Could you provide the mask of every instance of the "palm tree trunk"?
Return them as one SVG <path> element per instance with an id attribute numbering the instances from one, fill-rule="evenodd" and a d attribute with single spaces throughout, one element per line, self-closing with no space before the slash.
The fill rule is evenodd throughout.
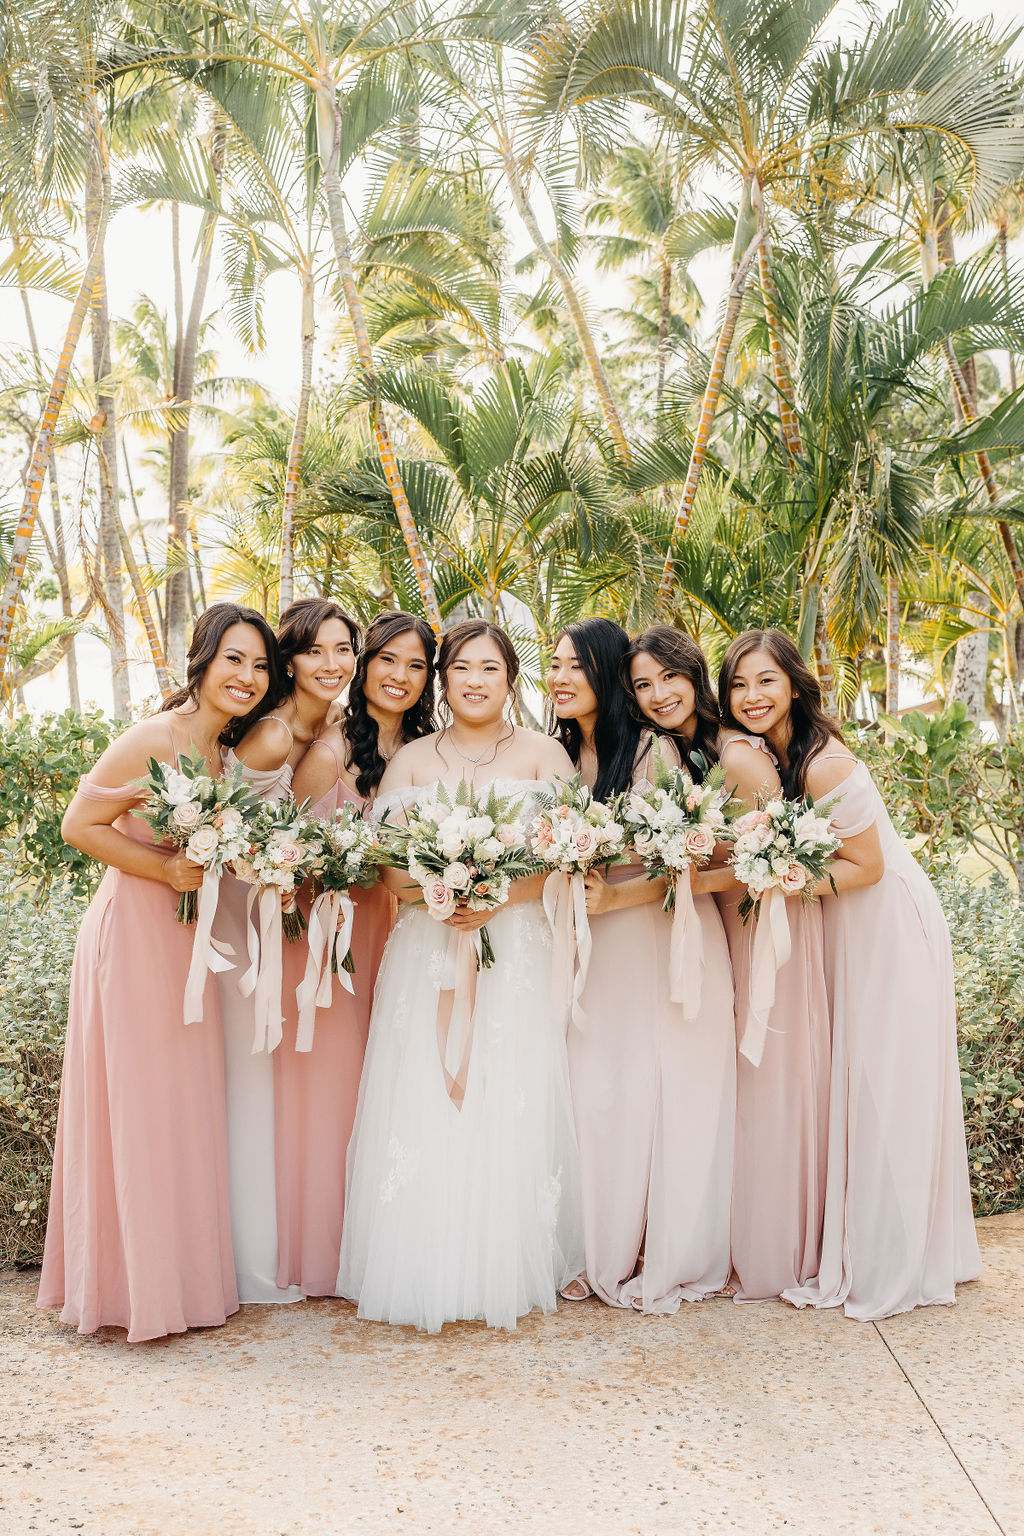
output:
<path id="1" fill-rule="evenodd" d="M 586 315 L 567 268 L 544 238 L 534 210 L 528 198 L 517 161 L 510 145 L 506 143 L 502 151 L 507 180 L 517 210 L 538 252 L 549 267 L 561 290 L 582 351 L 608 432 L 620 461 L 628 465 L 632 459 L 619 413 L 600 359 Z"/>
<path id="2" fill-rule="evenodd" d="M 900 626 L 901 618 L 898 580 L 894 572 L 889 568 L 886 579 L 886 679 L 885 706 L 887 714 L 895 716 L 899 707 Z"/>
<path id="3" fill-rule="evenodd" d="M 145 562 L 152 572 L 153 566 L 135 491 L 127 446 L 122 438 L 122 454 L 136 531 L 139 535 Z M 158 589 L 154 586 L 150 589 L 159 626 L 161 641 L 161 650 L 166 658 L 166 626 Z"/>
<path id="4" fill-rule="evenodd" d="M 659 587 L 656 608 L 659 615 L 666 614 L 674 582 L 673 548 L 677 540 L 684 535 L 690 518 L 700 476 L 706 457 L 712 426 L 719 402 L 728 358 L 750 269 L 761 243 L 762 231 L 755 226 L 748 244 L 742 249 L 740 241 L 752 222 L 749 188 L 747 186 L 737 221 L 737 235 L 733 250 L 733 265 L 722 324 L 716 344 L 691 453 L 687 476 L 677 512 Z"/>
<path id="5" fill-rule="evenodd" d="M 769 350 L 773 376 L 778 395 L 781 433 L 785 447 L 793 457 L 802 454 L 802 444 L 796 408 L 795 388 L 790 370 L 781 321 L 781 306 L 770 263 L 770 246 L 767 224 L 762 211 L 759 223 L 762 237 L 758 252 L 759 273 L 765 317 L 769 335 Z"/>
<path id="6" fill-rule="evenodd" d="M 356 285 L 354 267 L 346 228 L 339 170 L 342 114 L 336 86 L 328 75 L 318 83 L 317 114 L 323 185 L 339 277 L 345 298 L 358 358 L 371 392 L 370 417 L 384 475 L 417 581 L 425 614 L 436 634 L 441 634 L 442 622 L 435 591 L 420 538 L 402 481 L 384 414 L 376 394 L 376 377 L 371 346 L 360 296 Z"/>
<path id="7" fill-rule="evenodd" d="M 1000 213 L 997 223 L 997 232 L 1001 266 L 1005 293 L 1009 294 L 1008 254 L 1007 241 L 1008 234 L 1006 213 L 1004 209 Z M 1009 350 L 1007 354 L 1008 359 L 1010 388 L 1011 392 L 1016 392 L 1017 385 L 1016 359 L 1013 351 Z"/>
<path id="8" fill-rule="evenodd" d="M 48 466 L 48 475 L 53 526 L 53 564 L 60 592 L 62 617 L 72 619 L 74 615 L 70 579 L 67 562 L 65 534 L 55 455 L 51 454 Z M 64 655 L 67 667 L 69 707 L 76 713 L 80 712 L 81 705 L 74 634 L 70 635 Z M 41 372 L 41 357 L 28 290 L 20 283 L 19 288 L 33 357 L 38 373 Z"/>
<path id="9" fill-rule="evenodd" d="M 62 348 L 39 425 L 27 474 L 20 516 L 13 540 L 10 561 L 0 598 L 0 684 L 4 677 L 19 597 L 43 488 L 52 451 L 54 434 L 62 407 L 70 370 L 91 301 L 103 254 L 103 239 L 109 214 L 109 201 L 105 199 L 97 210 L 97 221 L 86 264 L 68 323 Z"/>
<path id="10" fill-rule="evenodd" d="M 656 407 L 660 405 L 664 388 L 668 333 L 671 315 L 671 297 L 672 267 L 670 261 L 662 259 L 661 267 L 659 321 L 657 357 Z"/>
<path id="11" fill-rule="evenodd" d="M 114 716 L 121 721 L 130 717 L 131 699 L 127 662 L 118 483 L 116 402 L 106 383 L 112 369 L 104 251 L 101 246 L 100 264 L 93 295 L 91 318 L 93 379 L 97 386 L 96 409 L 93 417 L 99 484 L 99 524 L 102 555 L 102 598 L 110 640 Z M 97 227 L 98 209 L 109 205 L 110 174 L 105 142 L 96 134 L 88 171 L 85 222 L 87 236 L 92 239 Z"/>
<path id="12" fill-rule="evenodd" d="M 189 605 L 190 587 L 188 545 L 189 532 L 188 509 L 189 481 L 190 416 L 200 329 L 213 258 L 213 236 L 218 214 L 209 211 L 203 216 L 198 243 L 200 251 L 187 322 L 175 349 L 175 398 L 180 408 L 170 433 L 168 565 L 175 567 L 169 571 L 166 586 L 166 619 L 169 660 L 172 672 L 179 677 L 184 673 L 186 616 Z M 215 111 L 210 161 L 218 184 L 224 166 L 227 126 L 223 115 Z M 180 269 L 175 272 L 176 300 L 180 293 Z M 175 319 L 180 334 L 180 321 Z"/>
<path id="13" fill-rule="evenodd" d="M 308 266 L 302 270 L 301 348 L 301 375 L 300 390 L 287 464 L 282 514 L 282 534 L 279 591 L 279 613 L 293 601 L 293 554 L 295 510 L 298 496 L 311 393 L 315 331 L 315 295 L 313 271 Z"/>
<path id="14" fill-rule="evenodd" d="M 163 648 L 142 575 L 136 562 L 129 537 L 118 514 L 118 530 L 121 548 L 142 624 L 145 632 L 161 695 L 165 698 L 173 691 L 171 682 L 167 671 Z"/>

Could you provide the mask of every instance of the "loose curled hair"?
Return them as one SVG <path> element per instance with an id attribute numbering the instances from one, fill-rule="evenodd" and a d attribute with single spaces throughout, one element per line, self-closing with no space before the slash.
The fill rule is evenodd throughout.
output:
<path id="1" fill-rule="evenodd" d="M 659 734 L 670 736 L 677 746 L 684 766 L 696 777 L 701 775 L 700 763 L 694 759 L 698 753 L 708 767 L 718 761 L 717 740 L 720 728 L 719 709 L 705 656 L 697 642 L 683 631 L 669 625 L 656 624 L 634 637 L 620 664 L 620 675 L 635 717 Z M 643 713 L 636 699 L 631 672 L 632 660 L 641 653 L 650 654 L 664 668 L 674 671 L 689 681 L 694 691 L 696 723 L 693 739 L 688 742 L 676 733 L 662 730 Z"/>
<path id="2" fill-rule="evenodd" d="M 628 635 L 622 627 L 607 618 L 591 617 L 565 626 L 557 637 L 556 644 L 565 636 L 570 640 L 585 678 L 596 697 L 598 708 L 594 739 L 598 771 L 593 793 L 598 800 L 629 788 L 640 738 L 640 726 L 633 717 L 620 676 L 620 663 L 630 644 Z M 575 765 L 580 765 L 582 741 L 579 721 L 558 719 L 552 703 L 549 733 L 557 736 Z"/>
<path id="3" fill-rule="evenodd" d="M 434 690 L 436 641 L 432 630 L 424 619 L 400 610 L 385 610 L 374 618 L 367 629 L 363 646 L 358 656 L 344 714 L 347 749 L 347 767 L 356 769 L 356 790 L 366 799 L 377 789 L 387 764 L 380 751 L 378 723 L 369 713 L 365 695 L 365 681 L 369 663 L 401 635 L 410 632 L 416 633 L 422 642 L 426 664 L 426 678 L 420 698 L 404 713 L 402 721 L 402 744 L 427 735 L 435 729 L 434 706 Z"/>
<path id="4" fill-rule="evenodd" d="M 354 653 L 358 655 L 361 641 L 360 625 L 334 600 L 317 597 L 295 599 L 285 610 L 280 618 L 277 631 L 277 642 L 280 653 L 282 672 L 282 693 L 275 702 L 279 704 L 295 690 L 294 676 L 288 673 L 288 665 L 295 655 L 309 652 L 316 642 L 318 633 L 323 624 L 332 620 L 340 620 L 348 628 Z"/>
<path id="5" fill-rule="evenodd" d="M 267 620 L 255 610 L 232 602 L 213 603 L 197 619 L 187 654 L 186 683 L 163 701 L 161 711 L 171 710 L 189 702 L 198 707 L 200 690 L 207 671 L 219 652 L 225 634 L 235 624 L 247 624 L 258 632 L 265 645 L 268 669 L 268 686 L 265 694 L 252 711 L 240 718 L 231 720 L 218 738 L 224 746 L 236 746 L 248 730 L 273 707 L 279 696 L 282 670 L 277 640 Z"/>
<path id="6" fill-rule="evenodd" d="M 486 637 L 492 640 L 501 654 L 506 666 L 509 696 L 515 698 L 515 686 L 520 672 L 520 661 L 511 640 L 505 631 L 497 625 L 480 617 L 457 622 L 441 635 L 437 659 L 437 671 L 440 684 L 440 701 L 442 709 L 450 720 L 451 714 L 447 698 L 447 675 L 452 665 L 466 645 L 476 638 Z"/>
<path id="7" fill-rule="evenodd" d="M 811 761 L 833 739 L 842 739 L 839 727 L 822 709 L 820 685 L 807 666 L 793 640 L 779 629 L 745 631 L 731 643 L 723 658 L 719 675 L 719 692 L 723 724 L 730 728 L 742 731 L 748 730 L 732 715 L 731 692 L 737 667 L 742 659 L 757 649 L 765 651 L 785 675 L 792 686 L 791 722 L 792 734 L 786 749 L 786 764 L 781 770 L 782 789 L 788 798 L 801 798 L 806 792 L 806 772 Z"/>

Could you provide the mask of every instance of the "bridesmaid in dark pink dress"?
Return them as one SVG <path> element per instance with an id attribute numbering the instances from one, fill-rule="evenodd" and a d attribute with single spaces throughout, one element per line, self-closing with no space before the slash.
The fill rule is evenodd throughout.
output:
<path id="1" fill-rule="evenodd" d="M 49 1216 L 38 1305 L 61 1310 L 61 1319 L 85 1334 L 105 1325 L 125 1328 L 131 1343 L 224 1321 L 237 1307 L 229 1212 L 222 1034 L 215 985 L 207 986 L 204 1021 L 187 1026 L 183 1023 L 184 993 L 194 933 L 175 919 L 178 892 L 198 889 L 204 872 L 180 851 L 155 845 L 148 827 L 130 812 L 142 797 L 134 782 L 146 774 L 150 757 L 175 765 L 180 753 L 198 754 L 219 773 L 221 748 L 237 725 L 267 707 L 277 684 L 276 642 L 263 617 L 232 603 L 218 603 L 202 614 L 192 639 L 185 688 L 168 700 L 162 713 L 131 727 L 104 752 L 69 806 L 62 828 L 66 840 L 109 866 L 80 929 L 74 963 Z"/>
<path id="2" fill-rule="evenodd" d="M 331 1006 L 316 1012 L 312 1050 L 296 1051 L 297 1020 L 296 989 L 303 978 L 307 945 L 286 945 L 284 973 L 284 1039 L 274 1055 L 279 1286 L 296 1285 L 308 1296 L 335 1294 L 345 1197 L 346 1154 L 355 1112 L 375 981 L 394 914 L 394 901 L 383 883 L 369 891 L 355 893 L 353 994 L 334 981 Z M 433 730 L 434 635 L 424 620 L 399 611 L 385 611 L 370 624 L 353 678 L 343 724 L 330 727 L 314 741 L 295 774 L 294 791 L 300 801 L 309 798 L 315 815 L 328 815 L 345 801 L 363 805 L 373 797 L 388 762 L 401 745 Z"/>
<path id="3" fill-rule="evenodd" d="M 832 801 L 831 824 L 843 842 L 831 869 L 834 882 L 821 881 L 825 974 L 833 1028 L 826 1184 L 821 1260 L 818 1274 L 782 1293 L 797 1306 L 842 1306 L 849 1317 L 879 1319 L 923 1305 L 954 1302 L 956 1285 L 981 1272 L 971 1206 L 957 1049 L 953 966 L 949 932 L 939 901 L 925 873 L 896 832 L 865 765 L 854 757 L 821 707 L 819 687 L 790 638 L 776 630 L 746 632 L 730 644 L 723 661 L 719 686 L 724 723 L 764 737 L 776 758 L 785 795 Z"/>

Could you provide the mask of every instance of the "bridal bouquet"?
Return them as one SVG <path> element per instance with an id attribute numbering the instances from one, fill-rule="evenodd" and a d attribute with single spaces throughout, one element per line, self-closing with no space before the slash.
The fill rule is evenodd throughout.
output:
<path id="1" fill-rule="evenodd" d="M 188 859 L 204 868 L 205 873 L 218 878 L 232 861 L 241 855 L 245 847 L 247 822 L 260 802 L 244 782 L 239 768 L 218 781 L 206 772 L 204 758 L 182 754 L 176 769 L 151 757 L 148 776 L 138 782 L 147 793 L 146 801 L 132 812 L 151 827 L 158 841 L 169 841 L 183 849 Z M 177 907 L 177 919 L 186 925 L 195 922 L 198 912 L 198 892 L 182 892 Z"/>
<path id="2" fill-rule="evenodd" d="M 736 877 L 747 889 L 738 909 L 745 923 L 752 913 L 758 919 L 751 948 L 748 1008 L 740 1052 L 755 1066 L 760 1064 L 768 1032 L 768 1018 L 775 999 L 777 971 L 789 960 L 792 948 L 786 898 L 797 893 L 805 900 L 813 899 L 813 886 L 827 874 L 829 860 L 842 844 L 829 827 L 830 802 L 815 803 L 809 796 L 799 800 L 775 799 L 740 817 L 734 824 L 735 841 L 731 861 Z"/>
<path id="3" fill-rule="evenodd" d="M 240 880 L 255 887 L 260 891 L 277 891 L 282 898 L 293 897 L 305 879 L 315 871 L 324 851 L 320 824 L 304 816 L 290 795 L 277 804 L 262 800 L 247 821 L 244 851 L 233 862 L 233 871 Z M 283 911 L 283 934 L 291 941 L 299 939 L 307 924 L 293 900 L 288 910 Z"/>
<path id="4" fill-rule="evenodd" d="M 654 786 L 632 789 L 623 795 L 619 812 L 626 827 L 628 843 L 647 870 L 650 879 L 665 878 L 668 883 L 663 905 L 668 912 L 675 906 L 681 874 L 688 877 L 690 866 L 703 866 L 711 859 L 716 843 L 731 840 L 728 811 L 731 797 L 724 789 L 724 769 L 712 767 L 701 782 L 695 781 L 684 768 L 666 766 L 658 759 Z"/>
<path id="5" fill-rule="evenodd" d="M 413 809 L 405 826 L 382 820 L 378 831 L 383 845 L 382 862 L 407 870 L 413 881 L 421 887 L 425 905 L 433 918 L 443 922 L 460 907 L 479 912 L 495 910 L 506 902 L 512 880 L 538 872 L 538 862 L 529 851 L 527 830 L 521 816 L 522 798 L 500 796 L 492 785 L 484 796 L 463 779 L 453 797 L 441 786 L 435 803 Z M 488 967 L 494 963 L 494 952 L 486 926 L 480 928 L 479 966 Z"/>
<path id="6" fill-rule="evenodd" d="M 740 817 L 733 825 L 734 845 L 731 860 L 736 878 L 748 888 L 739 909 L 744 921 L 758 913 L 764 893 L 777 889 L 786 895 L 801 894 L 804 899 L 813 899 L 813 886 L 826 875 L 829 858 L 841 847 L 840 839 L 830 831 L 828 805 L 818 805 L 808 795 L 801 800 L 769 800 L 761 807 Z"/>
<path id="7" fill-rule="evenodd" d="M 717 842 L 730 841 L 729 814 L 731 796 L 724 788 L 724 772 L 719 766 L 709 768 L 701 782 L 681 767 L 667 766 L 657 754 L 654 785 L 627 791 L 622 797 L 620 813 L 627 827 L 628 844 L 648 871 L 648 879 L 664 878 L 667 883 L 663 906 L 673 914 L 669 956 L 669 993 L 672 1001 L 682 1005 L 685 1020 L 695 1019 L 700 1011 L 704 965 L 703 930 L 700 916 L 694 904 L 689 869 L 708 864 Z"/>
<path id="8" fill-rule="evenodd" d="M 553 973 L 558 1007 L 566 1006 L 575 1023 L 582 1027 L 585 1021 L 581 1000 L 593 947 L 583 877 L 596 866 L 624 863 L 626 829 L 612 807 L 595 799 L 578 774 L 566 781 L 556 781 L 553 792 L 537 794 L 540 810 L 530 823 L 529 846 L 541 865 L 551 871 L 544 887 L 543 899 L 554 942 Z"/>
<path id="9" fill-rule="evenodd" d="M 368 890 L 377 883 L 380 851 L 372 826 L 364 817 L 362 809 L 349 801 L 337 808 L 331 816 L 313 821 L 324 849 L 311 871 L 319 891 L 312 908 L 327 898 L 325 905 L 333 905 L 336 917 L 339 904 L 334 898 L 346 897 L 353 886 Z M 336 975 L 341 969 L 352 974 L 354 967 L 350 947 L 347 943 L 344 949 L 332 947 L 332 969 Z"/>

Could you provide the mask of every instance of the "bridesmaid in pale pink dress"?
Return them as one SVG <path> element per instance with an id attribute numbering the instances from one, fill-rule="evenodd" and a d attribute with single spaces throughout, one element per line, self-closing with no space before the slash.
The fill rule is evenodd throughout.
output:
<path id="1" fill-rule="evenodd" d="M 295 993 L 302 977 L 308 947 L 293 944 L 285 957 L 284 1039 L 274 1058 L 277 1158 L 278 1284 L 297 1286 L 307 1296 L 335 1294 L 345 1196 L 346 1154 L 354 1117 L 376 977 L 394 913 L 394 900 L 382 883 L 369 891 L 354 891 L 355 915 L 352 945 L 354 994 L 334 980 L 331 1006 L 316 1012 L 312 1050 L 296 1051 L 297 1011 Z M 315 740 L 295 775 L 295 794 L 310 801 L 314 815 L 328 815 L 346 800 L 360 806 L 373 797 L 387 763 L 400 746 L 433 730 L 434 635 L 424 620 L 400 611 L 385 611 L 371 623 L 353 677 L 343 723 L 331 726 Z"/>
<path id="2" fill-rule="evenodd" d="M 743 1302 L 777 1297 L 787 1288 L 803 1284 L 817 1273 L 820 1256 L 825 1190 L 830 1070 L 830 1016 L 825 985 L 821 907 L 793 896 L 785 903 L 793 951 L 777 972 L 774 1004 L 768 1013 L 763 1055 L 757 1067 L 741 1051 L 737 1058 L 736 1138 L 732 1214 L 732 1250 L 736 1300 Z M 719 753 L 727 784 L 739 802 L 752 809 L 760 796 L 782 795 L 777 766 L 764 739 L 726 728 L 719 738 Z M 738 908 L 744 890 L 732 881 L 717 897 L 732 957 L 736 1002 L 737 1043 L 743 1040 L 749 1013 L 751 950 L 757 919 L 741 920 Z"/>
<path id="3" fill-rule="evenodd" d="M 957 1283 L 975 1278 L 981 1269 L 972 1213 L 958 1062 L 952 952 L 944 914 L 926 875 L 895 831 L 866 767 L 847 750 L 836 727 L 821 711 L 819 688 L 792 641 L 777 630 L 747 632 L 732 643 L 724 657 L 720 685 L 725 722 L 765 737 L 778 761 L 785 794 L 833 801 L 832 825 L 844 843 L 831 868 L 837 895 L 827 879 L 821 882 L 826 968 L 833 1027 L 829 1138 L 822 1256 L 818 1276 L 783 1293 L 795 1305 L 843 1306 L 848 1316 L 872 1320 L 933 1303 L 953 1303 Z"/>
<path id="4" fill-rule="evenodd" d="M 583 1023 L 570 1025 L 569 1060 L 582 1168 L 586 1272 L 562 1294 L 574 1301 L 594 1292 L 608 1304 L 663 1314 L 720 1290 L 728 1281 L 735 1068 L 732 979 L 727 944 L 715 901 L 695 874 L 695 909 L 703 932 L 704 964 L 699 1010 L 691 1020 L 669 994 L 670 917 L 662 910 L 663 887 L 633 865 L 586 877 L 594 946 L 582 1000 Z M 651 733 L 640 739 L 639 727 L 623 706 L 631 696 L 635 715 L 655 728 L 665 763 L 678 763 L 697 749 L 713 762 L 719 717 L 702 653 L 688 637 L 662 625 L 629 642 L 624 632 L 604 619 L 589 619 L 567 627 L 557 644 L 548 681 L 560 735 L 599 798 L 653 776 Z M 626 680 L 627 696 L 618 691 L 619 676 Z"/>
<path id="5" fill-rule="evenodd" d="M 302 1300 L 302 1292 L 295 1286 L 279 1287 L 279 1247 L 275 1209 L 275 1066 L 266 1049 L 254 1050 L 255 997 L 239 993 L 242 965 L 219 976 L 225 1047 L 232 1233 L 239 1298 L 241 1303 L 282 1303 Z M 335 602 L 317 596 L 294 601 L 283 613 L 277 632 L 283 688 L 273 711 L 263 716 L 225 756 L 226 767 L 240 766 L 247 782 L 263 798 L 275 804 L 291 792 L 293 772 L 310 745 L 327 729 L 328 717 L 352 677 L 360 632 L 354 620 Z M 250 888 L 228 874 L 223 879 L 215 932 L 241 958 L 247 954 L 246 904 Z M 301 941 L 284 944 L 285 994 L 294 997 L 293 969 L 304 967 L 307 945 Z"/>
<path id="6" fill-rule="evenodd" d="M 203 1022 L 184 1025 L 184 993 L 194 933 L 175 919 L 178 892 L 198 889 L 204 872 L 180 851 L 155 846 L 147 825 L 129 813 L 142 797 L 134 782 L 146 775 L 150 758 L 176 765 L 179 753 L 198 754 L 219 772 L 221 744 L 229 726 L 258 712 L 277 686 L 275 637 L 261 615 L 232 603 L 218 603 L 200 616 L 190 648 L 186 686 L 164 705 L 165 712 L 132 726 L 104 752 L 67 809 L 62 828 L 66 840 L 109 866 L 81 925 L 74 962 L 49 1219 L 38 1302 L 85 1334 L 105 1325 L 125 1328 L 131 1343 L 222 1322 L 238 1307 L 230 1231 L 222 1033 L 214 985 L 207 988 Z"/>

